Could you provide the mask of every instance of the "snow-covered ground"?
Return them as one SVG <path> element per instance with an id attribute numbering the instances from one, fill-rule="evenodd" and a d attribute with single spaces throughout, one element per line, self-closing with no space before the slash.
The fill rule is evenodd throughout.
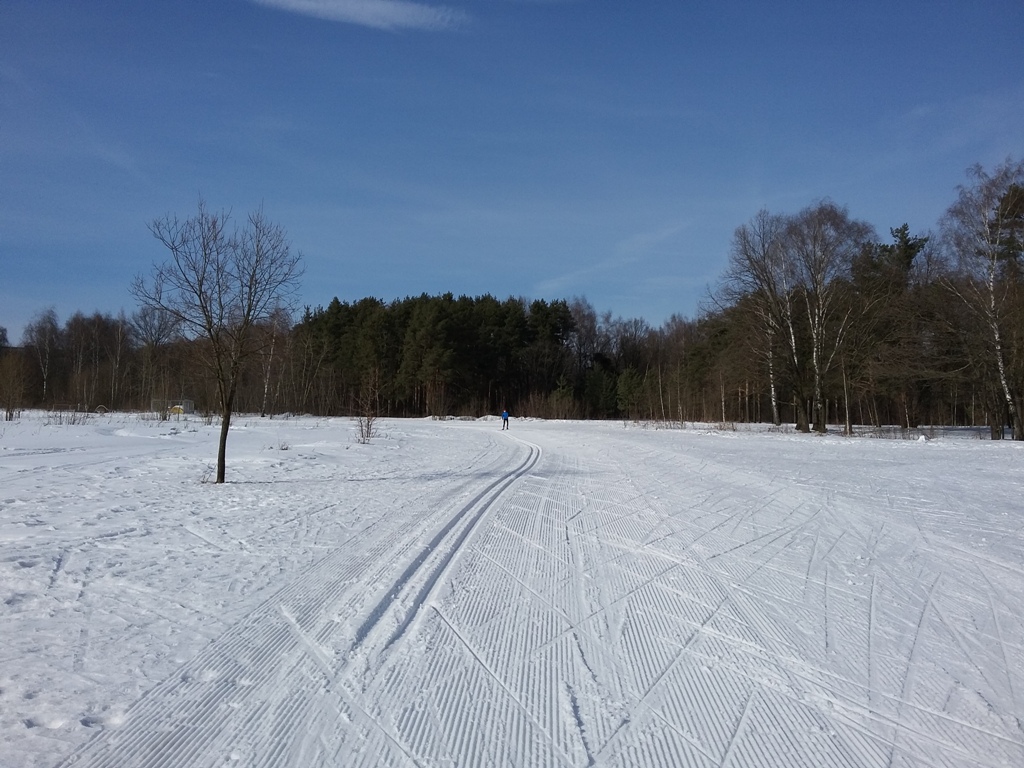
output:
<path id="1" fill-rule="evenodd" d="M 228 444 L 228 484 L 210 484 L 217 428 L 198 419 L 162 423 L 125 415 L 93 416 L 84 424 L 52 424 L 40 413 L 0 427 L 0 765 L 13 766 L 748 766 L 1020 766 L 1024 764 L 1024 457 L 1023 445 L 946 437 L 916 441 L 643 428 L 615 423 L 514 421 L 508 433 L 495 421 L 385 421 L 370 445 L 358 444 L 350 420 L 237 418 Z"/>

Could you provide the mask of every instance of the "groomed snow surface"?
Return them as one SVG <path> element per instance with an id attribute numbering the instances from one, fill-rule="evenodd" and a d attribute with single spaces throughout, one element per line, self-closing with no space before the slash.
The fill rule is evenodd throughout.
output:
<path id="1" fill-rule="evenodd" d="M 653 428 L 633 424 L 520 421 L 503 433 L 497 421 L 380 421 L 379 436 L 363 446 L 350 420 L 236 418 L 228 446 L 228 484 L 210 484 L 218 425 L 196 420 L 161 422 L 115 414 L 66 425 L 34 412 L 0 430 L 0 765 L 14 766 L 746 766 L 1024 766 L 1024 445 L 952 437 L 915 441 Z"/>

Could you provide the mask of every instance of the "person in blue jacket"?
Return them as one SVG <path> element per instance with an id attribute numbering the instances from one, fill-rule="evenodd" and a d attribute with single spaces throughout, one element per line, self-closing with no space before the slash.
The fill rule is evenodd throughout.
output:
<path id="1" fill-rule="evenodd" d="M 505 430 L 509 428 L 509 414 L 507 409 L 503 410 L 501 415 L 502 421 L 502 430 Z"/>

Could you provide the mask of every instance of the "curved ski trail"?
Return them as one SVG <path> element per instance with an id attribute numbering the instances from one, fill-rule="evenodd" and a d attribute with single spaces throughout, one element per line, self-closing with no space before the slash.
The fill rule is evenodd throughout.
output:
<path id="1" fill-rule="evenodd" d="M 445 515 L 443 523 L 424 544 L 420 521 L 411 520 L 399 528 L 397 541 L 381 537 L 364 551 L 352 543 L 326 556 L 206 647 L 174 675 L 155 686 L 128 711 L 121 726 L 105 730 L 61 764 L 99 768 L 244 765 L 265 766 L 324 764 L 326 737 L 317 734 L 318 724 L 328 732 L 338 732 L 340 722 L 359 728 L 377 727 L 349 689 L 358 691 L 362 674 L 403 637 L 493 502 L 536 465 L 541 451 L 528 444 L 525 458 L 511 470 L 504 470 L 461 506 Z M 404 558 L 409 562 L 382 594 L 378 585 L 387 581 Z M 404 751 L 385 731 L 380 732 L 393 748 Z M 366 596 L 376 591 L 375 602 L 366 603 Z"/>

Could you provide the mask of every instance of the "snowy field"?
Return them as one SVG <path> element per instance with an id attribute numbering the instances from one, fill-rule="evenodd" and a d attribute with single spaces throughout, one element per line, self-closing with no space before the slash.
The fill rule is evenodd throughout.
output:
<path id="1" fill-rule="evenodd" d="M 26 766 L 683 766 L 1024 766 L 1024 445 L 947 437 L 917 441 L 644 428 L 620 423 L 514 421 L 505 434 L 497 421 L 384 421 L 371 444 L 359 444 L 350 420 L 236 418 L 228 446 L 228 484 L 210 485 L 218 428 L 199 419 L 161 423 L 124 415 L 92 416 L 82 425 L 53 424 L 37 412 L 0 428 L 0 766 Z"/>

